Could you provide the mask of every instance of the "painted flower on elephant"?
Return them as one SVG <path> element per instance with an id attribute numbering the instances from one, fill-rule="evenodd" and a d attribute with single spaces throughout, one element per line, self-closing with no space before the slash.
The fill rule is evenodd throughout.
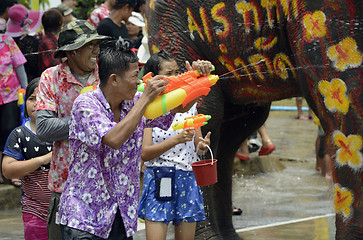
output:
<path id="1" fill-rule="evenodd" d="M 336 213 L 341 214 L 347 219 L 348 218 L 352 215 L 352 209 L 353 197 L 353 193 L 349 190 L 345 188 L 340 186 L 339 184 L 335 184 L 334 193 L 334 204 Z"/>
<path id="2" fill-rule="evenodd" d="M 344 71 L 349 67 L 353 68 L 361 65 L 363 57 L 361 53 L 358 50 L 356 41 L 352 38 L 348 37 L 341 41 L 337 44 L 332 46 L 333 47 L 328 48 L 327 55 L 332 62 L 334 63 L 334 67 L 338 69 L 340 71 Z"/>
<path id="3" fill-rule="evenodd" d="M 346 94 L 346 86 L 344 82 L 340 79 L 336 78 L 329 82 L 325 80 L 321 80 L 318 84 L 318 88 L 320 92 L 324 97 L 324 101 L 325 105 L 329 111 L 334 112 L 338 111 L 339 112 L 343 112 L 341 113 L 346 114 L 349 108 L 349 100 Z"/>
<path id="4" fill-rule="evenodd" d="M 310 43 L 314 40 L 324 37 L 326 34 L 326 28 L 325 23 L 326 19 L 325 14 L 321 11 L 316 11 L 313 13 L 309 12 L 305 12 L 303 17 L 304 37 L 305 41 Z"/>
<path id="5" fill-rule="evenodd" d="M 359 135 L 350 135 L 347 137 L 341 132 L 337 130 L 333 132 L 333 138 L 334 142 L 338 147 L 339 148 L 336 153 L 336 161 L 339 165 L 343 165 L 347 164 L 354 169 L 358 170 L 362 165 L 362 156 L 360 152 L 360 150 L 362 147 L 362 137 Z"/>

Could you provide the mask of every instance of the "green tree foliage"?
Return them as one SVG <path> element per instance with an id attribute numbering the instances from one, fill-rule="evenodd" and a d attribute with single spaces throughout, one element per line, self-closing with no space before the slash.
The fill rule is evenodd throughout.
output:
<path id="1" fill-rule="evenodd" d="M 97 7 L 104 3 L 104 0 L 77 0 L 77 5 L 74 11 L 78 17 L 78 18 L 87 20 L 91 12 Z"/>

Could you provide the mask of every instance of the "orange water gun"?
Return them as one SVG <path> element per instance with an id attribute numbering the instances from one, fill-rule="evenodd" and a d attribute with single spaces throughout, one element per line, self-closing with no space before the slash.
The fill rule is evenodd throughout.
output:
<path id="1" fill-rule="evenodd" d="M 212 118 L 211 117 L 210 115 L 198 114 L 200 115 L 189 117 L 182 121 L 177 121 L 172 124 L 172 128 L 175 130 L 189 128 L 195 128 L 195 130 L 191 132 L 195 132 L 197 131 L 199 127 L 206 125 L 208 120 Z"/>
<path id="2" fill-rule="evenodd" d="M 197 70 L 196 70 L 173 76 L 164 78 L 170 82 L 165 86 L 166 90 L 159 95 L 152 103 L 150 103 L 145 112 L 144 116 L 149 119 L 153 119 L 166 113 L 172 109 L 182 104 L 185 107 L 188 103 L 202 95 L 206 95 L 210 92 L 210 87 L 214 85 L 218 81 L 219 77 L 216 75 L 201 76 Z M 149 73 L 142 79 L 147 79 L 151 78 L 151 73 Z"/>

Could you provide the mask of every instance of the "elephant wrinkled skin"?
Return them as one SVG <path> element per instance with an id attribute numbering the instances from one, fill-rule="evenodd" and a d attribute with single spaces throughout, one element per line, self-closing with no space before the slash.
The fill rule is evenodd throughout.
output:
<path id="1" fill-rule="evenodd" d="M 149 46 L 153 53 L 163 48 L 173 54 L 181 65 L 187 60 L 208 59 L 216 66 L 215 74 L 220 75 L 220 80 L 203 100 L 198 112 L 213 115 L 208 125 L 203 127 L 203 132 L 212 131 L 212 149 L 218 161 L 218 183 L 203 189 L 208 220 L 198 226 L 196 239 L 239 239 L 232 225 L 231 204 L 232 167 L 234 155 L 243 140 L 262 125 L 268 115 L 270 102 L 296 96 L 304 96 L 311 108 L 319 118 L 323 128 L 329 139 L 329 148 L 332 156 L 334 187 L 334 204 L 336 212 L 336 239 L 363 239 L 362 134 L 362 61 L 363 41 L 362 30 L 363 2 L 359 0 L 340 1 L 336 0 L 251 0 L 225 1 L 207 0 L 148 0 L 146 14 L 148 26 Z"/>

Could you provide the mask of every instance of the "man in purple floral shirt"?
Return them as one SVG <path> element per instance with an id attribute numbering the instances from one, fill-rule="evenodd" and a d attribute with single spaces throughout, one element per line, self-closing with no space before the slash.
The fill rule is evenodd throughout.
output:
<path id="1" fill-rule="evenodd" d="M 90 239 L 131 239 L 137 228 L 137 213 L 139 198 L 139 165 L 141 158 L 141 149 L 144 127 L 157 127 L 167 130 L 175 115 L 171 113 L 152 120 L 146 119 L 143 115 L 147 107 L 165 88 L 165 83 L 161 76 L 157 76 L 149 80 L 142 94 L 137 91 L 137 86 L 140 82 L 138 78 L 138 58 L 133 52 L 124 48 L 121 42 L 111 41 L 106 44 L 99 57 L 99 66 L 100 86 L 93 91 L 82 94 L 75 100 L 71 114 L 69 139 L 71 160 L 70 161 L 68 178 L 60 201 L 59 214 L 58 218 L 61 224 L 63 239 L 79 239 L 84 236 Z"/>

